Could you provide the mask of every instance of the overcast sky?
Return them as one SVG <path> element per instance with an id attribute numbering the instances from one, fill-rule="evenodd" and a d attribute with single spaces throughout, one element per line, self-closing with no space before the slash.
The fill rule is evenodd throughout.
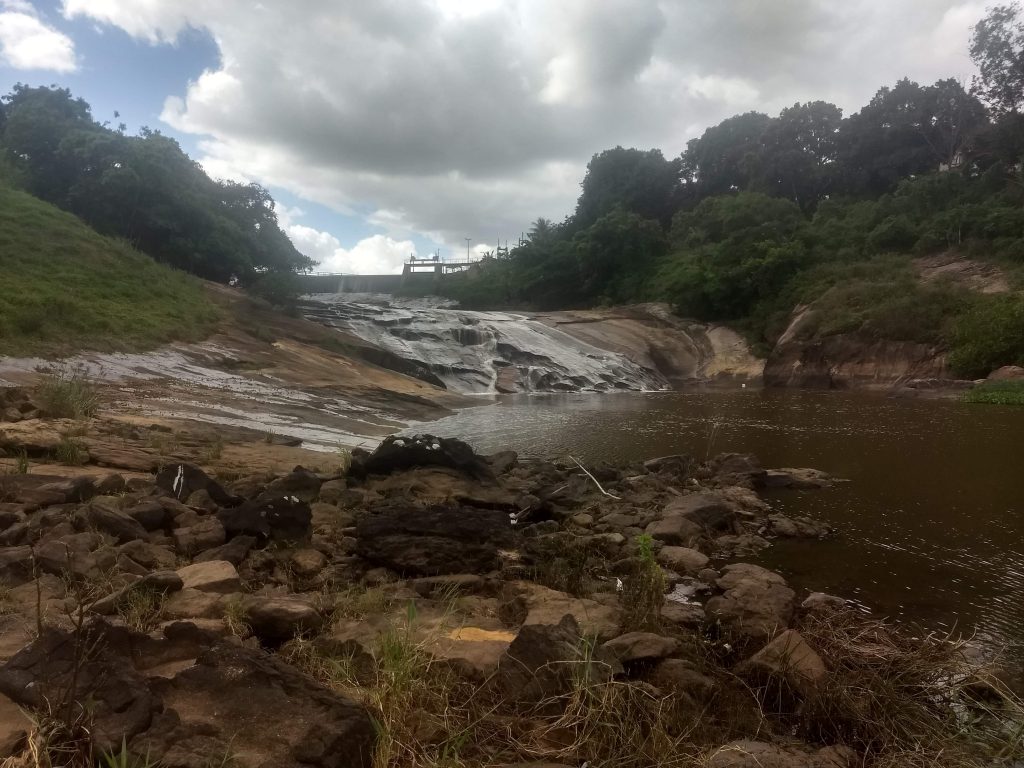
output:
<path id="1" fill-rule="evenodd" d="M 334 272 L 392 271 L 412 252 L 464 252 L 466 236 L 480 249 L 493 247 L 498 237 L 514 240 L 538 215 L 559 220 L 573 209 L 586 163 L 595 152 L 617 145 L 661 148 L 667 157 L 678 156 L 687 140 L 727 116 L 754 109 L 771 113 L 799 101 L 826 99 L 854 112 L 881 86 L 906 76 L 927 84 L 943 76 L 969 80 L 973 70 L 966 51 L 971 27 L 987 3 L 950 0 L 263 0 L 0 0 L 0 83 L 64 84 L 91 102 L 97 119 L 111 119 L 116 108 L 133 129 L 144 123 L 176 136 L 213 177 L 258 180 L 274 192 L 283 224 L 299 248 Z"/>

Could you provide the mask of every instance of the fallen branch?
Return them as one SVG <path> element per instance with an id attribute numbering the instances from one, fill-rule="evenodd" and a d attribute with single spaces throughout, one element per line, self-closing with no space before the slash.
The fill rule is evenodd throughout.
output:
<path id="1" fill-rule="evenodd" d="M 583 466 L 581 462 L 574 457 L 570 455 L 569 458 L 592 480 L 602 494 L 616 500 L 621 500 L 621 497 L 619 497 L 606 491 L 592 474 Z"/>

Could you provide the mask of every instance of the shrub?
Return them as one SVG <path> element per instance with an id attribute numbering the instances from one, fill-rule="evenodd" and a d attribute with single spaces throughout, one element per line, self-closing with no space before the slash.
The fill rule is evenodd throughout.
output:
<path id="1" fill-rule="evenodd" d="M 962 401 L 970 403 L 977 403 L 1007 405 L 1024 405 L 1024 381 L 987 381 L 964 394 Z"/>
<path id="2" fill-rule="evenodd" d="M 36 389 L 36 395 L 46 416 L 52 418 L 65 418 L 80 419 L 94 416 L 99 406 L 99 393 L 92 381 L 88 378 L 83 368 L 63 368 L 46 374 Z"/>
<path id="3" fill-rule="evenodd" d="M 661 610 L 664 600 L 666 584 L 664 573 L 655 560 L 653 549 L 653 539 L 647 535 L 641 535 L 636 540 L 638 551 L 634 571 L 623 580 L 620 603 L 622 607 L 621 625 L 624 632 L 645 630 L 656 631 L 661 627 Z"/>
<path id="4" fill-rule="evenodd" d="M 952 333 L 952 349 L 949 363 L 958 374 L 970 378 L 980 378 L 997 368 L 1007 365 L 1019 365 L 1024 363 L 1024 297 L 1017 295 L 977 297 L 973 306 L 956 320 Z"/>

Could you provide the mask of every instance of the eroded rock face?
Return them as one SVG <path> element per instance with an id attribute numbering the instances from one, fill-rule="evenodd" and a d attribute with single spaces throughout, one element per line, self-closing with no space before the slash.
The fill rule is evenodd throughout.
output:
<path id="1" fill-rule="evenodd" d="M 498 566 L 498 549 L 514 546 L 516 539 L 507 512 L 448 504 L 441 504 L 424 507 L 404 504 L 379 507 L 359 520 L 356 527 L 358 553 L 370 562 L 383 565 L 407 576 L 428 576 L 444 574 L 489 572 Z"/>
<path id="2" fill-rule="evenodd" d="M 795 611 L 795 593 L 780 575 L 756 565 L 740 563 L 726 566 L 716 585 L 725 592 L 708 600 L 705 607 L 708 617 L 719 622 L 724 630 L 740 637 L 755 640 L 764 640 L 777 630 L 787 629 Z"/>

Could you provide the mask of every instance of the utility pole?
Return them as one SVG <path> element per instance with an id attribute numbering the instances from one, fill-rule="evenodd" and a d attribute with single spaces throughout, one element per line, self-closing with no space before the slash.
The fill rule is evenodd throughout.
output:
<path id="1" fill-rule="evenodd" d="M 465 239 L 467 244 L 466 259 L 467 262 L 471 261 L 470 260 L 470 250 L 471 238 L 467 237 Z"/>

